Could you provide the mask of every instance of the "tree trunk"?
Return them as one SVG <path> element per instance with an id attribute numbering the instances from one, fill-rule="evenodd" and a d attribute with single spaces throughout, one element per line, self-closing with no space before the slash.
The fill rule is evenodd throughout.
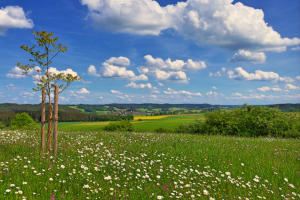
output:
<path id="1" fill-rule="evenodd" d="M 54 109 L 54 129 L 53 142 L 53 146 L 54 156 L 57 152 L 57 143 L 58 127 L 58 94 L 59 88 L 56 84 L 55 88 L 55 92 Z"/>
<path id="2" fill-rule="evenodd" d="M 46 93 L 44 88 L 42 91 L 42 97 L 41 112 L 41 151 L 43 154 L 45 147 L 45 99 Z"/>
<path id="3" fill-rule="evenodd" d="M 47 141 L 47 150 L 49 154 L 51 151 L 51 146 L 52 140 L 51 142 L 52 136 L 52 129 L 53 113 L 53 107 L 51 103 L 51 100 L 49 100 L 49 104 L 48 119 L 48 126 Z"/>

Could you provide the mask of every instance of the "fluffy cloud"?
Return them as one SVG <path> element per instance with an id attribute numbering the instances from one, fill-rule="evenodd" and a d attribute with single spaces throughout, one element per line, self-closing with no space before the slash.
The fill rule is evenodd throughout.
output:
<path id="1" fill-rule="evenodd" d="M 16 66 L 11 70 L 10 71 L 10 72 L 6 74 L 6 77 L 9 78 L 18 78 L 16 79 L 20 78 L 23 78 L 27 75 L 23 74 L 23 70 Z"/>
<path id="2" fill-rule="evenodd" d="M 101 70 L 102 70 L 101 75 L 102 77 L 109 78 L 119 78 L 128 80 L 133 81 L 144 81 L 148 80 L 148 77 L 144 74 L 139 75 L 137 76 L 132 70 L 128 70 L 126 67 L 130 64 L 130 62 L 128 58 L 123 57 L 115 58 L 117 57 L 113 57 L 103 62 Z"/>
<path id="3" fill-rule="evenodd" d="M 292 84 L 286 84 L 285 88 L 289 90 L 296 90 L 300 88 Z"/>
<path id="4" fill-rule="evenodd" d="M 259 70 L 255 70 L 255 72 L 253 73 L 249 73 L 242 68 L 243 67 L 238 67 L 233 71 L 231 70 L 227 72 L 228 76 L 230 79 L 245 80 L 249 80 L 254 81 L 252 80 L 267 81 L 274 81 L 289 82 L 293 82 L 293 79 L 289 77 L 280 77 L 277 73 L 273 72 L 267 72 Z"/>
<path id="5" fill-rule="evenodd" d="M 94 65 L 90 65 L 88 69 L 88 73 L 89 75 L 98 77 L 101 75 L 99 74 L 98 74 L 95 66 Z"/>
<path id="6" fill-rule="evenodd" d="M 163 59 L 159 58 L 154 58 L 150 55 L 147 55 L 143 57 L 146 61 L 147 68 L 148 67 L 153 68 L 164 69 L 162 70 L 181 71 L 196 70 L 205 69 L 206 67 L 206 63 L 203 61 L 194 61 L 190 59 L 187 60 L 187 62 L 185 62 L 182 60 L 177 60 L 173 61 L 169 58 L 164 61 Z"/>
<path id="7" fill-rule="evenodd" d="M 103 27 L 108 30 L 115 32 L 124 32 L 143 35 L 148 34 L 153 35 L 157 35 L 163 30 L 169 28 L 171 23 L 171 19 L 166 10 L 159 5 L 156 1 L 148 0 L 122 0 L 118 1 L 104 0 L 81 0 L 82 5 L 87 5 L 89 12 L 89 16 L 93 21 L 96 26 Z"/>
<path id="8" fill-rule="evenodd" d="M 130 60 L 128 58 L 121 56 L 119 57 L 112 57 L 105 61 L 107 63 L 112 65 L 123 66 L 129 66 L 130 64 Z"/>
<path id="9" fill-rule="evenodd" d="M 94 65 L 90 65 L 88 69 L 88 74 L 94 76 L 100 76 L 106 78 L 118 78 L 128 80 L 131 82 L 138 81 L 148 81 L 148 76 L 153 76 L 156 80 L 161 81 L 172 81 L 176 82 L 187 83 L 189 79 L 186 74 L 186 71 L 195 70 L 205 69 L 206 65 L 204 61 L 194 61 L 190 59 L 186 61 L 180 60 L 175 60 L 173 61 L 169 58 L 165 60 L 158 58 L 154 58 L 150 55 L 144 56 L 145 62 L 145 66 L 138 67 L 139 76 L 133 71 L 127 68 L 130 64 L 130 60 L 125 57 L 112 57 L 102 63 L 101 71 L 99 75 Z"/>
<path id="10" fill-rule="evenodd" d="M 77 90 L 77 94 L 90 94 L 90 90 L 89 92 L 86 88 L 81 88 L 78 92 Z"/>
<path id="11" fill-rule="evenodd" d="M 188 0 L 185 2 L 179 2 L 175 5 L 161 6 L 155 1 L 151 0 L 132 0 L 122 1 L 100 0 L 81 0 L 82 5 L 88 6 L 89 16 L 97 27 L 102 27 L 115 32 L 125 32 L 135 34 L 145 34 L 158 35 L 161 31 L 172 28 L 185 37 L 194 40 L 199 44 L 205 44 L 217 46 L 235 50 L 244 49 L 248 50 L 273 51 L 285 51 L 287 46 L 295 46 L 300 44 L 300 38 L 284 38 L 264 21 L 264 13 L 261 9 L 257 9 L 245 5 L 240 2 L 233 3 L 233 0 Z"/>
<path id="12" fill-rule="evenodd" d="M 171 81 L 178 82 L 187 83 L 189 79 L 187 77 L 185 72 L 181 71 L 171 71 L 169 72 L 157 69 L 153 71 L 152 74 L 158 81 Z"/>
<path id="13" fill-rule="evenodd" d="M 300 81 L 300 76 L 298 76 L 297 75 L 296 80 Z"/>
<path id="14" fill-rule="evenodd" d="M 0 35 L 4 35 L 7 29 L 12 28 L 33 28 L 33 23 L 31 19 L 26 18 L 23 8 L 22 8 L 18 6 L 8 6 L 0 8 Z"/>
<path id="15" fill-rule="evenodd" d="M 195 96 L 202 96 L 202 94 L 198 92 L 199 93 L 194 93 L 187 91 L 183 90 L 179 90 L 177 91 L 173 89 L 169 88 L 167 90 L 163 91 L 164 94 L 169 95 L 180 95 Z"/>
<path id="16" fill-rule="evenodd" d="M 153 86 L 149 83 L 143 84 L 137 84 L 134 82 L 131 82 L 125 86 L 128 87 L 138 89 L 145 89 L 143 88 L 151 89 L 152 87 Z"/>
<path id="17" fill-rule="evenodd" d="M 42 69 L 38 66 L 36 66 L 28 71 L 27 74 L 22 73 L 24 72 L 24 71 L 18 67 L 16 65 L 10 72 L 6 74 L 6 77 L 9 78 L 17 78 L 17 79 L 26 77 L 27 75 L 32 77 L 33 81 L 34 79 L 34 84 L 40 83 L 39 82 L 44 75 L 40 74 L 41 70 Z M 72 76 L 73 77 L 78 77 L 78 74 L 71 69 L 69 68 L 65 70 L 57 70 L 56 68 L 52 67 L 50 67 L 48 71 L 50 75 L 60 75 L 64 77 Z"/>
<path id="18" fill-rule="evenodd" d="M 26 75 L 22 69 L 17 66 L 16 66 L 10 70 L 10 72 L 6 74 L 6 77 L 9 78 L 15 78 L 17 79 L 26 77 Z M 40 67 L 36 66 L 34 68 L 30 69 L 27 73 L 27 75 L 29 75 L 33 77 L 35 80 L 35 78 L 37 75 L 37 74 L 41 69 Z"/>
<path id="19" fill-rule="evenodd" d="M 230 61 L 233 62 L 239 62 L 243 61 L 255 63 L 264 63 L 266 59 L 266 55 L 262 52 L 253 52 L 245 50 L 239 50 L 238 52 L 234 54 Z"/>
<path id="20" fill-rule="evenodd" d="M 282 89 L 278 87 L 273 87 L 263 86 L 265 87 L 257 88 L 258 91 L 265 92 L 271 91 L 275 92 L 279 92 L 283 90 Z"/>
<path id="21" fill-rule="evenodd" d="M 186 74 L 186 71 L 197 70 L 205 69 L 207 64 L 203 61 L 194 61 L 190 59 L 189 58 L 186 62 L 182 60 L 175 60 L 173 61 L 169 58 L 165 60 L 164 60 L 160 58 L 154 58 L 150 55 L 146 55 L 145 57 L 144 55 L 145 62 L 146 60 L 145 66 L 139 67 L 139 72 L 145 74 L 152 76 L 158 80 L 159 81 L 171 81 L 178 82 L 187 83 L 189 80 Z"/>
<path id="22" fill-rule="evenodd" d="M 77 72 L 74 71 L 70 68 L 69 68 L 65 70 L 57 70 L 56 68 L 52 67 L 50 67 L 48 71 L 50 74 L 57 75 L 69 76 L 69 75 L 73 77 L 74 77 L 78 76 Z"/>

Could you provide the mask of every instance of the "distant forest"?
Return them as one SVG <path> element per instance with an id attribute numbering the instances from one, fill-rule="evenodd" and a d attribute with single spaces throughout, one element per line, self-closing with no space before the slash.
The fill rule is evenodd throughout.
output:
<path id="1" fill-rule="evenodd" d="M 237 105 L 221 105 L 199 104 L 154 104 L 146 103 L 144 104 L 116 104 L 94 105 L 83 104 L 73 105 L 59 105 L 59 120 L 62 122 L 92 121 L 115 121 L 123 119 L 133 119 L 132 115 L 151 115 L 176 114 L 197 113 L 201 113 L 221 108 L 228 109 L 237 107 L 241 107 Z M 35 121 L 40 122 L 40 114 L 41 104 L 17 104 L 5 103 L 0 105 L 0 121 L 7 126 L 16 113 L 20 113 L 25 112 L 29 114 Z M 267 107 L 276 107 L 285 112 L 300 112 L 300 104 L 275 104 L 273 105 L 267 105 Z"/>

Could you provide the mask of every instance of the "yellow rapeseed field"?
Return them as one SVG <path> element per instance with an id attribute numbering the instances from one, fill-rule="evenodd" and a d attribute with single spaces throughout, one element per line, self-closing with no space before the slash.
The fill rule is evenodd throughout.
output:
<path id="1" fill-rule="evenodd" d="M 159 116 L 134 116 L 134 120 L 153 120 L 165 118 L 171 116 L 169 115 L 161 115 Z"/>

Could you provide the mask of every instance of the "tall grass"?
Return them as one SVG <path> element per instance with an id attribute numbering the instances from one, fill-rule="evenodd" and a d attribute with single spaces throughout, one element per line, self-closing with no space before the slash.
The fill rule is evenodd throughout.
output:
<path id="1" fill-rule="evenodd" d="M 99 132 L 59 132 L 59 153 L 57 157 L 43 158 L 39 157 L 39 136 L 38 132 L 13 131 L 0 131 L 0 199 L 120 199 L 207 199 L 211 198 L 218 199 L 295 199 L 300 198 L 300 147 L 300 139 L 249 138 L 199 135 L 174 134 Z"/>

